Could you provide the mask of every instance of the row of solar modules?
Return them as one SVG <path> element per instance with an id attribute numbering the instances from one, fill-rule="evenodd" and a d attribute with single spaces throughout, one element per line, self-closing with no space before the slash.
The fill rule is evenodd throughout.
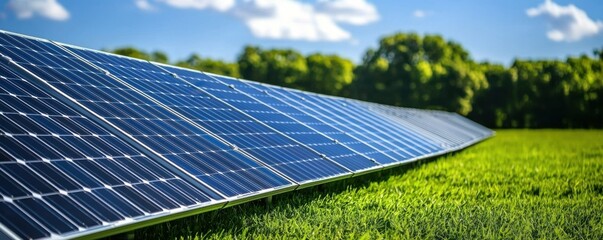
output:
<path id="1" fill-rule="evenodd" d="M 270 195 L 378 170 L 457 149 L 490 136 L 492 132 L 460 116 L 448 113 L 403 109 L 308 93 L 128 58 L 6 32 L 0 33 L 0 238 L 58 238 L 107 235 L 146 224 L 211 210 Z"/>

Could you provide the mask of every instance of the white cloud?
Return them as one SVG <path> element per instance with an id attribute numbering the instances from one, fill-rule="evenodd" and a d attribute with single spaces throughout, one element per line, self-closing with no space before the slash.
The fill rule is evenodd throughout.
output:
<path id="1" fill-rule="evenodd" d="M 351 34 L 340 26 L 339 23 L 345 23 L 355 25 L 364 25 L 378 20 L 379 16 L 375 7 L 363 0 L 320 0 L 314 4 L 306 2 L 293 0 L 246 0 L 234 9 L 235 15 L 241 18 L 250 29 L 253 35 L 259 38 L 299 40 L 312 41 L 337 41 L 352 40 Z"/>
<path id="2" fill-rule="evenodd" d="M 242 19 L 250 29 L 253 35 L 260 38 L 301 40 L 314 41 L 340 41 L 350 39 L 351 35 L 336 24 L 333 18 L 323 13 L 317 12 L 313 6 L 309 4 L 293 0 L 254 0 L 252 1 L 246 1 L 240 6 L 235 9 L 235 14 Z"/>
<path id="3" fill-rule="evenodd" d="M 427 13 L 425 11 L 421 10 L 416 10 L 413 12 L 413 16 L 417 18 L 423 18 L 427 16 Z"/>
<path id="4" fill-rule="evenodd" d="M 135 0 L 135 3 L 138 8 L 142 10 L 149 11 L 154 10 L 154 7 L 147 1 L 149 0 Z"/>
<path id="5" fill-rule="evenodd" d="M 369 3 L 364 0 L 319 0 L 316 6 L 316 11 L 327 15 L 336 21 L 356 25 L 365 25 L 376 21 L 379 19 L 379 15 L 375 6 Z"/>
<path id="6" fill-rule="evenodd" d="M 158 2 L 162 2 L 173 7 L 180 8 L 204 9 L 209 8 L 219 11 L 226 11 L 232 8 L 235 4 L 235 0 L 157 0 Z"/>
<path id="7" fill-rule="evenodd" d="M 313 41 L 337 41 L 352 40 L 351 34 L 338 24 L 365 25 L 377 21 L 379 17 L 376 7 L 365 0 L 315 0 L 314 2 L 293 0 L 245 0 L 237 2 L 233 0 L 135 0 L 136 5 L 143 10 L 153 10 L 156 2 L 177 8 L 187 8 L 203 10 L 209 8 L 219 11 L 233 14 L 243 21 L 253 35 L 259 38 Z"/>
<path id="8" fill-rule="evenodd" d="M 23 19 L 27 19 L 37 15 L 48 18 L 52 20 L 61 21 L 67 20 L 69 17 L 69 12 L 56 0 L 11 0 L 8 4 L 9 8 L 14 11 L 18 18 Z"/>
<path id="9" fill-rule="evenodd" d="M 582 10 L 571 4 L 566 6 L 561 6 L 555 3 L 551 0 L 544 0 L 546 1 L 537 7 L 528 9 L 526 13 L 529 17 L 546 16 L 552 28 L 547 33 L 548 38 L 554 41 L 564 41 L 569 42 L 581 40 L 582 38 L 598 34 L 603 31 L 603 22 L 594 20 L 588 17 L 585 11 Z"/>

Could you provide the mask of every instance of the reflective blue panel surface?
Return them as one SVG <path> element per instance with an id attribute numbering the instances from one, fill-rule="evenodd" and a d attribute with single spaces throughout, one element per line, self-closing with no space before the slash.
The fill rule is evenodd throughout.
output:
<path id="1" fill-rule="evenodd" d="M 472 141 L 486 137 L 492 134 L 492 131 L 477 124 L 456 114 L 438 111 L 425 111 L 413 109 L 395 107 L 369 103 L 358 103 L 363 106 L 368 110 L 380 114 L 384 114 L 391 117 L 401 123 L 410 125 L 434 136 L 434 139 L 444 145 L 454 147 L 462 145 Z"/>
<path id="2" fill-rule="evenodd" d="M 370 112 L 364 111 L 359 107 L 354 104 L 349 104 L 340 99 L 324 97 L 316 95 L 271 87 L 276 92 L 286 97 L 292 101 L 298 102 L 308 110 L 317 112 L 317 114 L 326 118 L 330 118 L 333 125 L 343 129 L 347 129 L 348 133 L 369 143 L 375 143 L 374 146 L 379 148 L 390 155 L 398 155 L 397 161 L 402 161 L 442 150 L 442 148 L 436 145 L 429 139 L 400 125 L 379 116 Z"/>
<path id="3" fill-rule="evenodd" d="M 188 82 L 204 90 L 266 125 L 309 147 L 320 155 L 324 155 L 330 160 L 335 162 L 353 171 L 371 168 L 378 165 L 365 156 L 363 156 L 344 146 L 335 142 L 334 140 L 312 128 L 283 113 L 248 94 L 244 89 L 245 85 L 237 81 L 232 80 L 214 75 L 210 76 L 203 73 L 179 69 L 177 68 L 166 67 L 167 70 L 176 74 Z"/>
<path id="4" fill-rule="evenodd" d="M 210 196 L 195 189 L 177 176 L 132 148 L 127 144 L 92 121 L 56 99 L 9 68 L 7 64 L 0 61 L 0 223 L 7 225 L 14 233 L 23 238 L 34 238 L 49 237 L 53 234 L 76 233 L 85 229 L 124 221 L 128 218 L 144 217 L 167 209 L 198 205 L 210 201 Z M 157 195 L 144 194 L 145 206 L 131 196 L 120 193 L 117 189 L 124 189 L 140 196 L 150 190 Z M 75 197 L 82 194 L 87 195 L 87 200 Z M 179 192 L 166 196 L 159 192 Z M 111 199 L 103 198 L 103 193 L 111 194 Z M 118 211 L 125 208 L 130 211 Z"/>
<path id="5" fill-rule="evenodd" d="M 254 120 L 215 98 L 224 96 L 212 96 L 161 69 L 149 63 L 85 50 L 72 49 L 79 55 L 105 69 L 128 84 L 190 120 L 196 125 L 205 129 L 254 157 L 263 163 L 297 181 L 305 181 L 334 176 L 345 172 L 345 170 L 322 158 L 317 154 L 268 127 Z M 259 181 L 263 179 L 270 180 L 267 176 L 254 177 Z M 212 179 L 207 181 L 225 181 L 221 179 Z M 246 180 L 247 176 L 240 176 L 241 180 Z M 251 171 L 245 171 L 240 174 L 249 174 Z M 222 162 L 228 162 L 225 158 Z M 214 157 L 221 157 L 219 154 Z"/>
<path id="6" fill-rule="evenodd" d="M 235 105 L 241 102 L 253 102 L 247 99 L 252 98 L 259 101 L 256 105 L 264 105 L 253 108 L 248 108 L 249 114 L 263 120 L 283 132 L 293 137 L 318 149 L 322 149 L 332 155 L 326 154 L 333 159 L 340 160 L 342 164 L 356 170 L 365 169 L 375 166 L 375 162 L 382 164 L 386 164 L 396 162 L 393 158 L 384 154 L 326 123 L 271 95 L 267 88 L 263 89 L 259 84 L 251 84 L 229 78 L 213 75 L 209 76 L 230 86 L 235 90 L 245 94 L 241 99 L 226 99 Z M 242 105 L 243 110 L 247 105 Z M 279 118 L 274 116 L 282 116 Z M 258 108 L 262 110 L 257 111 Z"/>
<path id="7" fill-rule="evenodd" d="M 342 127 L 340 123 L 319 110 L 305 105 L 288 97 L 286 93 L 282 93 L 279 91 L 273 91 L 273 88 L 253 82 L 246 82 L 237 89 L 241 89 L 252 94 L 262 101 L 269 104 L 273 107 L 297 120 L 306 124 L 332 138 L 338 142 L 382 164 L 389 164 L 394 162 L 403 157 L 391 151 L 384 148 L 381 144 L 374 140 L 363 136 L 354 137 L 353 131 L 346 127 Z"/>
<path id="8" fill-rule="evenodd" d="M 17 62 L 61 91 L 73 98 L 78 102 L 138 141 L 147 148 L 162 156 L 164 161 L 171 163 L 195 178 L 215 189 L 226 196 L 233 196 L 252 193 L 269 188 L 284 186 L 290 184 L 287 180 L 275 174 L 216 139 L 192 124 L 131 87 L 115 79 L 98 69 L 87 69 L 86 64 L 73 57 L 66 52 L 59 55 L 61 49 L 49 44 L 47 48 L 56 48 L 57 53 L 53 55 L 54 61 L 47 65 L 37 65 L 36 61 L 26 62 Z M 44 58 L 48 53 L 35 51 L 28 49 L 10 48 L 11 54 L 34 59 Z M 44 45 L 48 43 L 21 38 L 19 40 L 33 46 Z M 55 68 L 56 61 L 60 61 L 65 64 Z"/>

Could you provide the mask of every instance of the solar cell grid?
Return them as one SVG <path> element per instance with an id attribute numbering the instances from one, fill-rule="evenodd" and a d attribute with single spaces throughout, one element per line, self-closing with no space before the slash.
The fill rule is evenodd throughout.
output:
<path id="1" fill-rule="evenodd" d="M 163 71 L 154 73 L 153 79 L 156 84 L 170 86 L 171 88 L 165 91 L 181 93 L 193 91 L 194 95 L 181 94 L 171 99 L 163 99 L 167 103 L 185 116 L 222 138 L 255 157 L 261 161 L 299 182 L 319 179 L 344 174 L 348 174 L 347 170 L 322 157 L 317 153 L 310 150 L 306 147 L 256 120 L 247 115 L 238 109 L 222 101 L 227 90 L 206 87 L 210 85 L 229 89 L 221 83 L 210 79 L 196 87 Z M 181 69 L 169 68 L 168 71 L 173 71 L 181 77 L 189 71 L 177 72 Z M 160 91 L 153 92 L 148 94 L 161 94 L 166 92 Z M 183 104 L 178 106 L 172 102 L 178 102 Z"/>
<path id="2" fill-rule="evenodd" d="M 434 142 L 412 130 L 405 124 L 397 124 L 389 119 L 380 116 L 367 111 L 357 103 L 337 98 L 323 97 L 317 99 L 322 101 L 325 104 L 334 108 L 339 105 L 344 105 L 346 110 L 358 120 L 361 120 L 357 123 L 364 123 L 363 127 L 371 129 L 378 129 L 383 136 L 389 136 L 395 139 L 398 138 L 399 147 L 408 149 L 408 151 L 414 152 L 415 156 L 420 156 L 424 154 L 429 154 L 443 150 L 441 146 L 439 146 Z M 375 121 L 383 124 L 366 124 Z"/>
<path id="3" fill-rule="evenodd" d="M 388 116 L 393 116 L 395 120 L 396 120 L 402 124 L 405 124 L 428 134 L 436 135 L 434 139 L 440 143 L 447 147 L 455 147 L 472 140 L 472 137 L 467 134 L 465 130 L 461 130 L 450 124 L 449 122 L 443 121 L 433 116 L 433 113 L 415 111 L 408 109 L 397 108 L 375 104 L 368 104 L 373 107 L 367 109 L 372 109 L 376 110 L 376 113 L 386 114 Z"/>
<path id="4" fill-rule="evenodd" d="M 239 91 L 251 97 L 259 103 L 265 104 L 267 110 L 261 111 L 268 116 L 262 119 L 279 130 L 294 137 L 299 137 L 301 142 L 311 142 L 310 146 L 329 148 L 347 148 L 346 155 L 355 157 L 349 160 L 356 162 L 364 162 L 368 159 L 379 164 L 387 164 L 395 162 L 395 159 L 355 139 L 351 136 L 316 118 L 308 114 L 272 95 L 268 89 L 261 89 L 262 85 L 248 83 L 241 81 L 215 75 L 210 76 L 229 85 L 232 85 L 236 91 Z M 305 135 L 311 135 L 318 134 L 317 140 L 311 141 L 307 140 Z M 280 119 L 271 116 L 277 114 L 286 116 Z M 365 164 L 362 169 L 370 168 L 371 164 Z M 357 160 L 358 155 L 363 157 Z M 335 155 L 332 159 L 338 159 Z"/>
<path id="5" fill-rule="evenodd" d="M 378 164 L 374 162 L 369 158 L 358 153 L 340 144 L 322 133 L 287 115 L 279 110 L 278 106 L 265 102 L 272 99 L 259 99 L 253 94 L 259 91 L 247 87 L 244 83 L 223 77 L 169 67 L 165 67 L 169 71 L 173 71 L 187 81 L 209 92 L 228 103 L 230 105 L 268 126 L 309 147 L 321 154 L 353 171 L 363 170 L 378 167 Z M 218 83 L 210 85 L 204 84 L 208 81 Z M 275 100 L 270 103 L 276 103 Z"/>
<path id="6" fill-rule="evenodd" d="M 95 112 L 99 117 L 118 127 L 126 133 L 128 137 L 136 140 L 144 146 L 162 157 L 163 163 L 167 162 L 174 165 L 210 188 L 217 189 L 218 193 L 229 197 L 252 193 L 262 190 L 273 188 L 290 186 L 291 183 L 224 144 L 178 116 L 168 109 L 114 78 L 105 71 L 94 68 L 89 71 L 80 71 L 86 64 L 65 51 L 58 57 L 70 60 L 59 67 L 50 67 L 50 65 L 37 65 L 32 62 L 18 62 L 36 75 L 40 75 L 51 85 L 68 95 L 80 104 Z M 36 51 L 19 49 L 12 49 L 13 55 L 25 55 L 32 59 L 43 56 Z M 41 42 L 21 37 L 20 42 Z M 53 44 L 45 43 L 51 45 L 46 48 L 52 48 Z M 70 65 L 66 63 L 72 63 L 78 65 Z"/>
<path id="7" fill-rule="evenodd" d="M 287 97 L 286 94 L 279 91 L 287 91 L 285 90 L 272 88 L 264 85 L 252 82 L 245 82 L 246 88 L 252 88 L 257 90 L 254 95 L 268 103 L 272 106 L 292 117 L 331 137 L 339 143 L 347 146 L 377 161 L 382 164 L 386 165 L 396 161 L 400 156 L 385 149 L 379 149 L 380 145 L 375 140 L 366 138 L 361 136 L 354 136 L 351 129 L 344 127 L 339 123 L 315 109 L 307 106 L 300 102 Z M 357 138 L 363 137 L 363 139 Z"/>
<path id="8" fill-rule="evenodd" d="M 347 170 L 333 163 L 291 139 L 242 113 L 237 109 L 223 102 L 212 94 L 217 92 L 206 92 L 206 88 L 196 87 L 149 63 L 100 53 L 74 49 L 76 53 L 107 70 L 129 84 L 172 109 L 201 127 L 230 143 L 271 167 L 299 182 L 321 179 L 344 174 L 349 174 Z M 212 84 L 221 85 L 218 81 Z"/>
<path id="9" fill-rule="evenodd" d="M 168 209 L 205 204 L 210 200 L 207 195 L 195 189 L 177 176 L 154 162 L 93 122 L 57 100 L 26 80 L 19 74 L 11 70 L 6 63 L 0 62 L 0 173 L 0 223 L 5 224 L 20 238 L 37 238 L 63 234 L 76 234 L 89 228 L 107 226 L 125 221 L 129 218 L 138 218 L 158 214 Z M 126 208 L 131 211 L 119 211 L 120 208 Z M 162 192 L 173 192 L 168 196 Z"/>
<path id="10" fill-rule="evenodd" d="M 397 160 L 401 161 L 414 158 L 422 153 L 429 153 L 437 151 L 438 148 L 429 143 L 429 140 L 413 132 L 406 131 L 386 120 L 357 110 L 354 105 L 349 105 L 333 98 L 326 98 L 315 95 L 303 93 L 299 91 L 282 89 L 275 87 L 267 86 L 275 92 L 286 98 L 291 102 L 295 102 L 305 110 L 316 112 L 318 116 L 322 116 L 325 121 L 329 121 L 332 125 L 345 130 L 351 135 L 368 143 L 372 142 L 374 146 L 379 148 L 383 152 L 397 156 Z"/>
<path id="11" fill-rule="evenodd" d="M 454 142 L 432 131 L 427 130 L 410 122 L 405 119 L 409 117 L 403 117 L 404 114 L 399 113 L 406 110 L 400 109 L 395 110 L 392 108 L 388 109 L 378 104 L 366 103 L 358 103 L 359 105 L 364 107 L 366 110 L 371 111 L 375 114 L 382 115 L 382 116 L 390 119 L 395 122 L 399 124 L 406 125 L 410 129 L 414 131 L 419 132 L 423 135 L 430 139 L 437 144 L 443 147 L 443 148 L 447 148 L 455 144 Z"/>
<path id="12" fill-rule="evenodd" d="M 464 118 L 456 113 L 451 113 L 439 111 L 433 111 L 432 116 L 440 119 L 450 124 L 455 126 L 457 129 L 465 131 L 469 134 L 474 138 L 478 138 L 486 136 L 491 133 L 491 130 L 485 128 L 469 120 Z"/>
<path id="13" fill-rule="evenodd" d="M 344 116 L 334 115 L 330 109 L 324 108 L 311 101 L 308 101 L 304 96 L 299 96 L 295 93 L 291 91 L 283 89 L 267 86 L 269 88 L 275 93 L 288 100 L 291 104 L 295 104 L 306 111 L 314 112 L 316 116 L 320 116 L 325 121 L 338 128 L 342 129 L 347 133 L 366 143 L 370 143 L 381 152 L 394 156 L 397 160 L 410 158 L 411 154 L 404 149 L 400 149 L 394 145 L 391 139 L 385 139 L 379 136 L 375 133 L 361 128 L 350 120 L 348 116 Z"/>
<path id="14" fill-rule="evenodd" d="M 424 154 L 430 154 L 442 150 L 442 148 L 436 145 L 429 139 L 415 132 L 406 129 L 404 125 L 396 124 L 388 119 L 379 116 L 363 110 L 356 104 L 342 100 L 342 99 L 304 94 L 306 98 L 317 103 L 318 105 L 334 111 L 338 111 L 346 116 L 350 116 L 351 121 L 358 125 L 362 129 L 366 129 L 370 131 L 374 131 L 384 138 L 389 140 L 393 140 L 397 148 L 402 149 L 410 153 L 413 157 L 420 156 Z"/>

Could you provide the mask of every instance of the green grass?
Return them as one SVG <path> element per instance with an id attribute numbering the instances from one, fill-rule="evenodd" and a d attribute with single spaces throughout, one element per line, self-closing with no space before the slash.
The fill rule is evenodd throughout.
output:
<path id="1" fill-rule="evenodd" d="M 379 173 L 276 196 L 271 205 L 258 201 L 162 224 L 135 231 L 136 238 L 202 238 L 215 239 L 300 238 L 323 239 L 438 238 L 472 239 L 511 238 L 515 239 L 548 238 L 603 239 L 603 131 L 577 130 L 502 130 L 497 132 L 497 136 L 457 153 Z"/>

